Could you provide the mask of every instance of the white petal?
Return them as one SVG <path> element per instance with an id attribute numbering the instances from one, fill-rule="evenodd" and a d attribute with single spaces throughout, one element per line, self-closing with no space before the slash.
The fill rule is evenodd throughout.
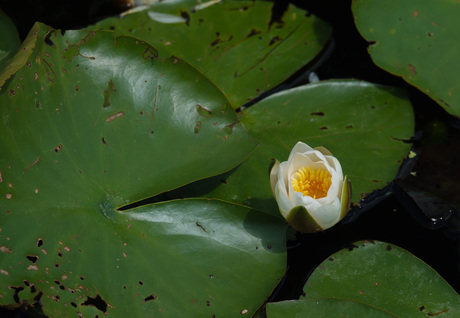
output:
<path id="1" fill-rule="evenodd" d="M 277 175 L 278 177 L 277 184 L 279 184 L 284 188 L 287 193 L 288 190 L 287 184 L 288 182 L 288 173 L 287 175 L 288 167 L 288 163 L 286 162 L 281 162 L 278 167 L 278 171 Z"/>
<path id="2" fill-rule="evenodd" d="M 326 148 L 322 146 L 318 147 L 316 147 L 313 149 L 320 152 L 327 157 L 328 156 L 332 156 L 332 153 Z"/>
<path id="3" fill-rule="evenodd" d="M 280 163 L 277 159 L 270 172 L 270 183 L 273 195 L 274 195 L 275 187 L 276 184 L 278 180 L 278 170 Z"/>
<path id="4" fill-rule="evenodd" d="M 332 159 L 334 163 L 334 167 L 336 171 L 338 176 L 343 180 L 344 179 L 343 174 L 342 168 L 340 162 L 334 157 L 332 157 Z"/>
<path id="5" fill-rule="evenodd" d="M 286 188 L 283 186 L 278 182 L 275 187 L 275 197 L 278 204 L 279 209 L 284 218 L 287 218 L 287 216 L 289 212 L 294 206 L 289 198 L 287 194 Z"/>
<path id="6" fill-rule="evenodd" d="M 288 160 L 288 162 L 291 161 L 292 157 L 297 153 L 303 153 L 314 150 L 311 147 L 306 144 L 302 142 L 297 142 L 297 143 L 293 148 L 290 153 Z"/>
<path id="7" fill-rule="evenodd" d="M 339 198 L 335 198 L 335 200 L 330 204 L 325 205 L 321 205 L 318 209 L 312 211 L 308 210 L 310 214 L 317 222 L 323 229 L 327 229 L 333 226 L 339 222 L 340 218 L 341 206 Z"/>

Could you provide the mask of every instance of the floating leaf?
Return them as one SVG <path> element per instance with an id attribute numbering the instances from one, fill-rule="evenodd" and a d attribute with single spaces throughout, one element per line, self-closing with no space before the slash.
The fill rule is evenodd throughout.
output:
<path id="1" fill-rule="evenodd" d="M 378 241 L 360 241 L 352 244 L 348 247 L 337 252 L 321 263 L 311 275 L 304 286 L 304 294 L 299 301 L 284 302 L 267 304 L 267 318 L 286 317 L 301 317 L 295 315 L 302 313 L 315 314 L 315 317 L 331 317 L 339 314 L 348 314 L 354 317 L 425 317 L 429 316 L 456 317 L 460 315 L 460 296 L 429 266 L 408 252 L 394 245 Z M 286 315 L 281 315 L 282 309 Z"/>
<path id="2" fill-rule="evenodd" d="M 15 298 L 32 302 L 40 298 L 44 305 L 45 313 L 56 316 L 82 314 L 86 316 L 104 315 L 119 317 L 159 315 L 165 317 L 179 317 L 186 313 L 188 317 L 219 316 L 240 317 L 242 311 L 247 311 L 249 317 L 260 306 L 283 276 L 285 268 L 284 224 L 271 216 L 244 207 L 223 202 L 200 199 L 190 199 L 140 207 L 133 211 L 113 211 L 111 221 L 90 207 L 78 209 L 64 209 L 40 208 L 19 211 L 13 210 L 9 215 L 2 211 L 0 241 L 2 255 L 0 263 L 0 286 L 1 304 L 14 303 Z"/>
<path id="3" fill-rule="evenodd" d="M 0 38 L 0 72 L 2 72 L 7 64 L 9 59 L 16 51 L 20 44 L 19 35 L 16 28 L 14 24 L 4 12 L 0 8 L 0 31 L 2 35 Z M 0 86 L 2 85 L 3 79 L 0 75 Z"/>
<path id="4" fill-rule="evenodd" d="M 11 20 L 6 15 L 1 9 L 0 12 L 0 30 L 2 35 L 0 39 L 0 70 L 4 70 L 3 69 L 6 64 L 6 59 L 13 53 L 14 53 L 20 44 L 19 36 L 15 26 Z"/>
<path id="5" fill-rule="evenodd" d="M 227 100 L 215 86 L 188 64 L 175 57 L 160 59 L 152 46 L 130 37 L 114 37 L 113 33 L 102 31 L 59 31 L 37 23 L 27 39 L 28 54 L 18 53 L 12 60 L 9 76 L 0 91 L 0 110 L 3 123 L 0 131 L 0 305 L 40 301 L 46 314 L 54 316 L 92 316 L 105 314 L 122 317 L 158 315 L 176 317 L 185 312 L 191 317 L 251 314 L 260 306 L 282 277 L 285 267 L 284 224 L 271 216 L 229 203 L 202 199 L 177 201 L 122 211 L 121 206 L 196 180 L 225 172 L 243 160 L 256 145 L 238 121 Z M 226 155 L 209 160 L 216 153 Z"/>
<path id="6" fill-rule="evenodd" d="M 429 96 L 452 115 L 460 117 L 460 81 L 455 71 L 460 47 L 454 40 L 460 37 L 460 23 L 458 19 L 458 3 L 454 1 L 431 2 L 407 1 L 393 2 L 389 3 L 376 0 L 358 0 L 353 2 L 352 7 L 356 25 L 361 34 L 370 42 L 369 52 L 374 62 L 380 67 L 389 72 L 400 76 L 410 84 Z"/>
<path id="7" fill-rule="evenodd" d="M 196 185 L 191 185 L 184 190 L 198 192 L 207 187 L 211 191 L 204 196 L 221 198 L 277 214 L 278 210 L 269 182 L 269 168 L 275 159 L 282 161 L 287 160 L 290 151 L 297 141 L 302 141 L 313 147 L 326 146 L 340 162 L 344 173 L 352 181 L 352 202 L 357 203 L 373 191 L 384 187 L 395 178 L 402 161 L 409 152 L 411 144 L 403 141 L 411 139 L 414 129 L 414 121 L 412 107 L 407 97 L 402 90 L 354 80 L 333 80 L 311 84 L 285 91 L 269 97 L 244 111 L 241 117 L 241 121 L 254 137 L 260 141 L 260 145 L 254 153 L 237 168 L 224 175 L 201 181 Z"/>
<path id="8" fill-rule="evenodd" d="M 236 108 L 286 80 L 320 53 L 331 35 L 331 28 L 324 22 L 313 15 L 307 15 L 305 11 L 290 4 L 280 19 L 272 16 L 272 3 L 261 1 L 216 1 L 197 5 L 195 0 L 157 2 L 145 10 L 126 15 L 120 18 L 110 18 L 102 21 L 91 28 L 114 30 L 116 34 L 128 34 L 145 41 L 158 48 L 164 48 L 188 62 L 199 70 L 221 89 L 230 101 L 231 105 Z"/>
<path id="9" fill-rule="evenodd" d="M 406 251 L 394 245 L 377 241 L 359 241 L 334 254 L 320 265 L 311 275 L 304 287 L 305 299 L 326 297 L 349 300 L 369 305 L 399 317 L 423 317 L 439 315 L 449 317 L 457 317 L 460 313 L 460 297 L 435 271 L 419 259 Z"/>
<path id="10" fill-rule="evenodd" d="M 363 317 L 382 318 L 397 317 L 380 309 L 358 302 L 340 299 L 330 298 L 320 298 L 318 299 L 305 299 L 301 301 L 286 301 L 275 303 L 271 303 L 267 304 L 267 318 L 291 318 L 314 317 L 318 318 L 339 317 Z"/>

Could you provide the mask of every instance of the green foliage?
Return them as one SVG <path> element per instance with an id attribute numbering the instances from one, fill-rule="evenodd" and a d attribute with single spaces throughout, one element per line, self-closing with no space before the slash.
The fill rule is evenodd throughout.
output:
<path id="1" fill-rule="evenodd" d="M 394 245 L 377 241 L 359 241 L 335 253 L 323 262 L 318 267 L 311 275 L 304 287 L 305 296 L 298 301 L 274 303 L 267 306 L 267 318 L 286 317 L 301 317 L 300 313 L 306 314 L 314 313 L 315 317 L 328 317 L 335 316 L 339 313 L 347 314 L 358 317 L 423 317 L 440 315 L 444 317 L 457 317 L 460 313 L 460 296 L 432 269 L 419 259 L 406 251 Z"/>
<path id="2" fill-rule="evenodd" d="M 198 195 L 202 188 L 209 189 L 206 197 L 223 199 L 273 213 L 279 215 L 267 177 L 270 168 L 275 159 L 282 161 L 287 160 L 290 151 L 297 141 L 303 141 L 312 147 L 326 146 L 340 162 L 343 170 L 352 182 L 352 201 L 356 204 L 370 192 L 384 187 L 395 178 L 402 160 L 409 152 L 411 144 L 402 142 L 411 138 L 414 128 L 414 121 L 412 107 L 406 95 L 401 90 L 354 80 L 333 80 L 315 83 L 284 91 L 269 97 L 244 111 L 240 119 L 248 131 L 261 143 L 256 151 L 237 168 L 222 176 L 202 181 L 200 185 L 190 186 L 186 189 L 192 191 L 191 195 Z"/>
<path id="3" fill-rule="evenodd" d="M 224 172 L 238 164 L 256 147 L 238 120 L 227 100 L 214 85 L 186 63 L 177 58 L 159 59 L 154 48 L 131 37 L 114 37 L 113 33 L 102 31 L 68 31 L 64 34 L 38 23 L 27 40 L 35 46 L 28 56 L 17 54 L 12 62 L 21 66 L 2 88 L 0 98 L 3 125 L 0 130 L 1 212 L 0 238 L 1 254 L 0 296 L 7 303 L 41 297 L 45 313 L 56 316 L 79 312 L 85 315 L 104 312 L 119 316 L 129 316 L 135 309 L 140 317 L 159 311 L 174 316 L 185 310 L 193 315 L 238 313 L 242 310 L 255 311 L 283 276 L 285 264 L 284 224 L 275 218 L 246 208 L 223 202 L 204 200 L 179 201 L 121 211 L 117 208 L 132 202 L 203 178 Z M 215 152 L 228 154 L 216 160 L 208 160 Z M 102 306 L 94 307 L 95 299 L 102 299 Z"/>
<path id="4" fill-rule="evenodd" d="M 2 35 L 0 38 L 0 71 L 2 71 L 6 65 L 8 59 L 16 50 L 20 44 L 19 37 L 15 26 L 11 20 L 5 14 L 1 9 L 0 11 L 0 30 L 2 31 Z"/>
<path id="5" fill-rule="evenodd" d="M 331 34 L 331 27 L 313 15 L 307 15 L 305 11 L 291 5 L 279 20 L 272 16 L 272 3 L 263 1 L 227 1 L 208 6 L 197 5 L 195 0 L 157 2 L 146 10 L 126 15 L 120 18 L 105 19 L 92 28 L 112 30 L 117 34 L 130 35 L 149 43 L 162 51 L 166 50 L 190 63 L 220 88 L 230 101 L 232 107 L 237 108 L 266 91 L 280 84 L 309 62 L 323 49 Z"/>
<path id="6" fill-rule="evenodd" d="M 387 71 L 400 76 L 410 84 L 429 96 L 448 112 L 455 116 L 460 117 L 460 81 L 455 70 L 458 58 L 458 45 L 455 40 L 460 37 L 460 24 L 458 18 L 458 2 L 451 0 L 444 0 L 434 3 L 430 1 L 405 1 L 391 2 L 375 0 L 358 0 L 353 2 L 352 8 L 356 25 L 363 36 L 372 43 L 369 48 L 369 52 L 377 65 Z"/>
<path id="7" fill-rule="evenodd" d="M 210 5 L 197 5 L 195 0 L 160 2 L 142 11 L 104 20 L 87 30 L 65 32 L 37 23 L 18 50 L 17 34 L 10 21 L 0 14 L 0 28 L 9 38 L 0 44 L 0 66 L 6 67 L 0 75 L 0 211 L 0 304 L 41 301 L 46 315 L 120 316 L 201 317 L 251 316 L 263 305 L 286 271 L 285 225 L 271 192 L 268 175 L 273 160 L 286 160 L 293 145 L 300 140 L 313 147 L 326 146 L 339 160 L 352 185 L 352 199 L 355 204 L 375 190 L 382 189 L 394 179 L 409 149 L 415 121 L 410 102 L 403 90 L 350 79 L 319 82 L 276 93 L 237 114 L 233 110 L 283 82 L 315 59 L 328 42 L 332 29 L 320 19 L 291 5 L 278 19 L 272 15 L 272 3 L 259 1 L 215 1 Z M 338 312 L 361 316 L 428 315 L 458 311 L 458 297 L 436 273 L 405 251 L 382 242 L 358 242 L 355 249 L 339 251 L 317 268 L 305 286 L 306 299 L 267 305 L 268 317 L 304 315 L 331 316 Z M 434 99 L 452 102 L 441 93 L 446 86 L 432 87 L 421 80 L 414 85 L 435 92 Z M 406 79 L 422 79 L 423 66 L 411 60 Z M 358 0 L 354 8 L 358 25 L 364 13 Z M 142 199 L 155 196 L 165 201 L 143 205 Z M 438 35 L 431 30 L 431 41 Z"/>

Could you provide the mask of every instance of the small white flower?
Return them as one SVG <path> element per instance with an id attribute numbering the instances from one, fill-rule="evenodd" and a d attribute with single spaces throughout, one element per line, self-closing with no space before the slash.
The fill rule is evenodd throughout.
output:
<path id="1" fill-rule="evenodd" d="M 338 160 L 324 147 L 312 148 L 303 142 L 298 142 L 291 151 L 288 160 L 283 162 L 276 161 L 270 173 L 271 187 L 282 215 L 293 228 L 305 233 L 311 233 L 327 229 L 335 225 L 345 216 L 349 209 L 351 201 L 351 184 L 346 176 L 344 180 L 341 166 Z"/>

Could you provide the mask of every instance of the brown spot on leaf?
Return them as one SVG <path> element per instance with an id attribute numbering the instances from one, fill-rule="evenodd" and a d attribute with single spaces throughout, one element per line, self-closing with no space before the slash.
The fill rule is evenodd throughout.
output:
<path id="1" fill-rule="evenodd" d="M 196 110 L 200 116 L 208 118 L 212 116 L 212 111 L 209 110 L 205 108 L 198 104 L 196 104 Z"/>
<path id="2" fill-rule="evenodd" d="M 116 92 L 118 90 L 116 90 L 113 82 L 111 78 L 108 83 L 108 87 L 107 89 L 103 91 L 103 96 L 104 100 L 103 104 L 103 108 L 109 107 L 111 104 L 110 100 L 111 94 Z"/>
<path id="3" fill-rule="evenodd" d="M 117 113 L 109 116 L 105 119 L 107 121 L 105 122 L 110 122 L 124 115 L 124 112 L 121 111 Z"/>
<path id="4" fill-rule="evenodd" d="M 41 60 L 46 64 L 45 68 L 47 75 L 47 79 L 52 83 L 54 83 L 55 79 L 55 74 L 51 64 L 49 63 L 44 59 Z"/>
<path id="5" fill-rule="evenodd" d="M 57 153 L 61 151 L 63 147 L 62 144 L 60 144 L 54 148 L 54 151 Z"/>
<path id="6" fill-rule="evenodd" d="M 408 64 L 408 66 L 410 73 L 414 74 L 413 75 L 417 74 L 415 68 L 412 64 Z"/>
<path id="7" fill-rule="evenodd" d="M 201 126 L 201 121 L 197 121 L 195 126 L 194 129 L 194 133 L 197 134 L 200 132 Z"/>
<path id="8" fill-rule="evenodd" d="M 12 253 L 12 250 L 6 246 L 5 245 L 1 245 L 3 246 L 0 246 L 0 252 L 7 253 Z"/>

